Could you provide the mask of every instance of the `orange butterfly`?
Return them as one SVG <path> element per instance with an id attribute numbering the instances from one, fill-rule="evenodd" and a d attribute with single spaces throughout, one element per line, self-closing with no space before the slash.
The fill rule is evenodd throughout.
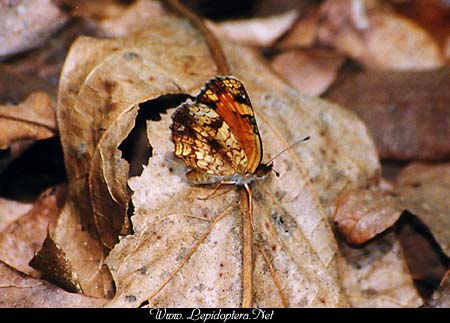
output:
<path id="1" fill-rule="evenodd" d="M 215 183 L 243 185 L 247 186 L 251 181 L 264 178 L 272 169 L 272 163 L 265 164 L 261 163 L 263 151 L 262 144 L 251 103 L 242 83 L 232 76 L 215 77 L 206 83 L 193 103 L 184 103 L 176 109 L 172 116 L 172 139 L 175 145 L 175 155 L 182 160 L 191 169 L 186 175 L 190 182 L 194 184 L 210 184 Z"/>

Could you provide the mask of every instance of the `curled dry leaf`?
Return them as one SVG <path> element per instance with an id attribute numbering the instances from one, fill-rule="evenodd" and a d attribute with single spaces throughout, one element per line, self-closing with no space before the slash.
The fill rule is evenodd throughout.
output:
<path id="1" fill-rule="evenodd" d="M 450 102 L 450 95 L 448 88 L 450 81 L 450 72 L 448 68 L 433 71 L 411 72 L 377 71 L 353 72 L 343 73 L 326 93 L 325 97 L 354 111 L 366 124 L 372 133 L 381 157 L 393 159 L 444 159 L 450 156 Z"/>
<path id="2" fill-rule="evenodd" d="M 410 20 L 376 5 L 371 1 L 335 0 L 328 0 L 320 7 L 320 23 L 318 30 L 317 39 L 322 43 L 332 46 L 364 64 L 367 68 L 380 69 L 413 70 L 433 69 L 442 66 L 444 62 L 439 46 L 433 38 L 422 28 Z"/>
<path id="3" fill-rule="evenodd" d="M 23 0 L 11 2 L 0 2 L 0 42 L 2 45 L 0 49 L 0 58 L 39 46 L 54 32 L 60 28 L 67 20 L 66 16 L 51 0 L 33 0 L 31 1 Z"/>
<path id="4" fill-rule="evenodd" d="M 379 174 L 379 164 L 374 147 L 363 124 L 351 114 L 339 107 L 317 99 L 304 98 L 270 73 L 253 53 L 236 46 L 226 45 L 225 50 L 234 75 L 243 80 L 251 98 L 263 139 L 267 159 L 300 138 L 310 134 L 313 139 L 303 146 L 294 148 L 278 159 L 275 168 L 283 175 L 254 185 L 255 212 L 255 303 L 259 306 L 344 306 L 345 302 L 336 280 L 335 261 L 336 245 L 328 223 L 336 198 L 343 188 L 362 186 Z M 241 280 L 241 211 L 237 206 L 237 196 L 234 188 L 223 197 L 201 201 L 197 199 L 211 192 L 209 188 L 190 187 L 184 180 L 184 166 L 174 159 L 169 130 L 170 116 L 164 113 L 159 121 L 149 123 L 149 140 L 152 146 L 152 156 L 142 175 L 129 182 L 134 193 L 135 214 L 132 219 L 135 233 L 122 239 L 111 252 L 107 260 L 117 288 L 116 296 L 108 306 L 138 306 L 148 300 L 150 306 L 240 306 Z M 121 40 L 80 39 L 71 50 L 61 80 L 60 121 L 67 168 L 72 189 L 72 204 L 67 209 L 72 215 L 83 200 L 84 211 L 89 210 L 90 188 L 97 225 L 104 242 L 118 232 L 99 225 L 99 217 L 109 218 L 111 214 L 98 212 L 104 198 L 113 198 L 117 189 L 124 189 L 127 165 L 121 170 L 122 161 L 117 148 L 131 129 L 137 103 L 171 93 L 196 93 L 204 82 L 215 75 L 215 67 L 199 34 L 184 21 L 162 17 L 151 22 L 155 25 L 145 33 Z M 108 164 L 119 165 L 120 172 L 112 173 Z M 107 185 L 107 189 L 93 189 L 96 185 Z M 99 192 L 108 192 L 109 196 L 95 196 Z"/>
<path id="5" fill-rule="evenodd" d="M 49 280 L 68 291 L 82 293 L 82 290 L 76 273 L 73 269 L 71 264 L 62 248 L 56 243 L 49 232 L 43 243 L 41 250 L 30 260 L 30 266 L 38 270 Z"/>
<path id="6" fill-rule="evenodd" d="M 244 45 L 249 45 L 267 47 L 271 46 L 275 41 L 291 27 L 298 16 L 298 10 L 293 9 L 281 14 L 274 15 L 269 17 L 238 20 L 221 22 L 217 24 L 209 23 L 209 27 L 217 34 L 223 37 Z"/>
<path id="7" fill-rule="evenodd" d="M 62 187 L 55 187 L 44 191 L 30 210 L 15 221 L 9 224 L 0 234 L 0 260 L 4 262 L 18 270 L 31 276 L 38 277 L 39 273 L 29 266 L 28 264 L 32 257 L 40 248 L 45 238 L 49 225 L 54 224 L 61 208 L 65 197 L 65 189 Z"/>
<path id="8" fill-rule="evenodd" d="M 404 258 L 401 247 L 394 233 L 391 232 L 379 237 L 364 247 L 356 248 L 340 243 L 340 252 L 338 258 L 338 264 L 341 283 L 350 304 L 354 307 L 419 307 L 423 302 L 416 289 Z"/>
<path id="9" fill-rule="evenodd" d="M 14 222 L 19 218 L 30 210 L 33 206 L 33 204 L 29 202 L 22 202 L 4 198 L 0 196 L 0 235 L 8 226 L 8 225 Z"/>
<path id="10" fill-rule="evenodd" d="M 0 261 L 0 307 L 16 307 L 21 308 L 28 307 L 49 308 L 72 307 L 101 307 L 105 302 L 105 300 L 67 292 L 54 285 L 42 280 L 32 278 L 16 270 L 4 263 Z"/>
<path id="11" fill-rule="evenodd" d="M 334 220 L 337 228 L 347 242 L 354 244 L 362 244 L 393 225 L 398 219 L 403 211 L 403 208 L 399 204 L 397 198 L 377 188 L 370 190 L 358 190 L 348 194 L 339 200 Z"/>
<path id="12" fill-rule="evenodd" d="M 36 92 L 29 95 L 28 98 L 17 106 L 7 105 L 0 106 L 0 127 L 2 130 L 2 134 L 0 137 L 0 149 L 6 149 L 14 142 L 26 140 L 40 140 L 49 138 L 55 135 L 56 131 L 55 113 L 53 108 L 53 104 L 48 95 L 42 92 Z"/>
<path id="13" fill-rule="evenodd" d="M 450 239 L 449 232 L 450 224 L 448 214 L 450 207 L 448 199 L 450 192 L 450 166 L 446 164 L 434 166 L 418 164 L 412 164 L 399 174 L 397 185 L 391 191 L 383 191 L 375 187 L 367 190 L 352 192 L 340 200 L 334 218 L 337 223 L 337 227 L 349 242 L 360 244 L 366 242 L 375 235 L 384 231 L 392 226 L 397 220 L 403 211 L 407 210 L 415 215 L 430 231 L 444 252 L 450 256 Z"/>
<path id="14" fill-rule="evenodd" d="M 288 80 L 292 86 L 296 88 L 300 93 L 308 95 L 320 95 L 326 90 L 335 79 L 339 68 L 344 61 L 344 57 L 339 55 L 324 51 L 310 51 L 294 50 L 292 51 L 286 51 L 274 57 L 271 63 L 273 69 Z"/>

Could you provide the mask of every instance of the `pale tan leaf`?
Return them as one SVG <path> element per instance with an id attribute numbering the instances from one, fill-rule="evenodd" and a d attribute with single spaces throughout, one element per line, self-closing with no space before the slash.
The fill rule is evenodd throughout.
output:
<path id="1" fill-rule="evenodd" d="M 237 43 L 245 45 L 249 45 L 267 47 L 271 46 L 278 38 L 290 28 L 298 16 L 298 10 L 293 9 L 283 13 L 266 17 L 247 19 L 228 21 L 221 22 L 216 24 L 210 22 L 208 25 L 213 31 L 222 37 L 227 38 Z"/>
<path id="2" fill-rule="evenodd" d="M 401 247 L 395 236 L 392 232 L 381 237 L 377 237 L 369 245 L 359 248 L 353 248 L 341 243 L 338 261 L 341 282 L 348 300 L 353 307 L 419 307 L 423 302 L 416 290 L 411 275 L 405 262 Z"/>
<path id="3" fill-rule="evenodd" d="M 8 148 L 14 142 L 26 140 L 40 140 L 49 138 L 55 135 L 56 129 L 55 114 L 53 104 L 48 95 L 42 92 L 36 92 L 29 95 L 28 98 L 17 106 L 9 105 L 0 105 L 0 127 L 2 130 L 0 137 L 0 149 Z"/>
<path id="4" fill-rule="evenodd" d="M 162 7 L 161 2 L 144 0 L 139 0 L 134 2 L 125 9 L 118 10 L 115 14 L 111 14 L 106 17 L 103 17 L 98 23 L 100 29 L 109 36 L 120 37 L 125 36 L 137 31 L 148 28 L 149 24 L 149 21 L 158 16 L 164 14 L 164 11 Z M 104 10 L 101 4 L 98 9 L 98 12 L 103 14 Z"/>
<path id="5" fill-rule="evenodd" d="M 29 202 L 22 202 L 0 197 L 0 211 L 1 209 L 0 218 L 0 234 L 7 228 L 9 224 L 15 222 L 19 218 L 25 214 L 32 208 L 33 204 Z"/>

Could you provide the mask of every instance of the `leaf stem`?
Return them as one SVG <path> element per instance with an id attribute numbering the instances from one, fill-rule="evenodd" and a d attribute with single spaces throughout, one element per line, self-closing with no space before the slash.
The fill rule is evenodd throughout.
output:
<path id="1" fill-rule="evenodd" d="M 222 48 L 219 41 L 210 29 L 208 28 L 200 17 L 177 0 L 165 0 L 171 9 L 179 15 L 188 19 L 202 34 L 204 38 L 209 50 L 213 60 L 217 68 L 218 75 L 230 75 L 230 69 Z"/>
<path id="2" fill-rule="evenodd" d="M 249 308 L 253 307 L 253 240 L 252 209 L 252 193 L 248 184 L 244 185 L 245 190 L 241 190 L 241 204 L 243 207 L 243 227 L 242 268 L 242 308 Z"/>

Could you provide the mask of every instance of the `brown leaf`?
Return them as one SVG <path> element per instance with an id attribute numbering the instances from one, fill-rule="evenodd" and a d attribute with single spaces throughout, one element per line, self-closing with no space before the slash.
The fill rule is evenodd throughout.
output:
<path id="1" fill-rule="evenodd" d="M 48 227 L 55 222 L 63 203 L 65 196 L 65 189 L 62 187 L 55 187 L 44 191 L 30 210 L 15 221 L 9 224 L 0 234 L 0 260 L 22 272 L 35 277 L 39 277 L 39 273 L 29 266 L 28 263 L 33 256 L 40 248 L 45 238 Z"/>
<path id="2" fill-rule="evenodd" d="M 380 153 L 381 157 L 395 159 L 444 159 L 450 157 L 450 116 L 449 109 L 450 97 L 448 89 L 450 82 L 450 71 L 446 69 L 422 72 L 383 72 L 369 71 L 343 74 L 326 93 L 325 97 L 348 108 L 358 114 L 371 131 Z"/>
<path id="3" fill-rule="evenodd" d="M 0 138 L 0 149 L 8 148 L 14 142 L 25 140 L 40 140 L 50 138 L 56 134 L 55 114 L 51 100 L 45 93 L 41 92 L 31 93 L 27 99 L 17 106 L 7 105 L 0 106 L 0 127 L 2 130 L 2 135 Z"/>
<path id="4" fill-rule="evenodd" d="M 82 290 L 76 273 L 73 269 L 71 264 L 61 247 L 54 241 L 49 232 L 43 243 L 41 250 L 30 261 L 29 265 L 38 270 L 49 280 L 68 291 L 82 293 Z"/>
<path id="5" fill-rule="evenodd" d="M 349 193 L 340 199 L 337 205 L 337 209 L 334 216 L 334 220 L 338 230 L 343 236 L 347 243 L 358 244 L 364 243 L 393 225 L 398 219 L 404 210 L 399 204 L 397 198 L 377 188 L 370 190 L 360 190 Z"/>
<path id="6" fill-rule="evenodd" d="M 61 249 L 69 266 L 72 270 L 70 275 L 76 275 L 82 290 L 85 295 L 103 298 L 111 298 L 114 292 L 114 288 L 109 271 L 103 263 L 105 252 L 101 243 L 98 237 L 93 237 L 85 230 L 81 227 L 80 220 L 72 210 L 74 207 L 68 201 L 65 205 L 58 219 L 57 225 L 51 235 L 53 240 Z"/>
<path id="7" fill-rule="evenodd" d="M 33 204 L 29 202 L 22 202 L 4 198 L 0 196 L 0 211 L 1 209 L 0 218 L 0 234 L 2 234 L 5 229 L 12 223 L 14 222 L 29 211 L 32 208 Z"/>
<path id="8" fill-rule="evenodd" d="M 442 280 L 442 281 L 439 287 L 433 294 L 430 300 L 428 301 L 427 306 L 437 308 L 449 308 L 450 306 L 450 271 L 448 271 Z"/>
<path id="9" fill-rule="evenodd" d="M 408 212 L 405 212 L 395 227 L 395 231 L 401 245 L 406 262 L 417 289 L 424 300 L 429 299 L 431 295 L 438 287 L 442 279 L 449 267 L 448 258 L 436 242 L 428 228 L 424 225 Z"/>
<path id="10" fill-rule="evenodd" d="M 50 0 L 33 0 L 31 1 L 23 0 L 11 2 L 4 2 L 0 3 L 0 42 L 2 45 L 0 49 L 0 60 L 7 56 L 39 46 L 45 41 L 67 21 L 66 15 Z"/>
<path id="11" fill-rule="evenodd" d="M 38 308 L 49 307 L 55 308 L 64 307 L 100 307 L 105 303 L 104 299 L 93 298 L 82 295 L 70 293 L 63 290 L 58 287 L 47 282 L 29 277 L 22 273 L 12 268 L 0 261 L 0 307 L 40 307 Z"/>
<path id="12" fill-rule="evenodd" d="M 283 13 L 266 17 L 227 21 L 221 22 L 217 24 L 209 23 L 208 25 L 214 32 L 222 37 L 244 45 L 249 45 L 267 47 L 271 46 L 278 38 L 290 28 L 298 16 L 298 10 L 293 9 Z"/>
<path id="13" fill-rule="evenodd" d="M 327 0 L 320 9 L 320 24 L 317 36 L 319 41 L 346 53 L 369 68 L 378 69 L 413 70 L 433 69 L 442 66 L 444 62 L 440 49 L 437 43 L 423 28 L 406 18 L 392 12 L 368 0 L 355 2 L 351 0 Z"/>
<path id="14" fill-rule="evenodd" d="M 422 300 L 417 292 L 403 255 L 400 245 L 394 234 L 391 232 L 385 235 L 376 237 L 370 244 L 360 248 L 351 247 L 342 243 L 340 246 L 340 253 L 338 259 L 338 263 L 341 283 L 348 300 L 353 307 L 417 307 L 422 305 Z"/>
<path id="15" fill-rule="evenodd" d="M 344 306 L 345 302 L 336 281 L 335 260 L 336 245 L 328 221 L 341 189 L 363 185 L 379 174 L 379 164 L 374 147 L 363 125 L 351 114 L 339 107 L 317 99 L 303 97 L 272 75 L 252 52 L 227 44 L 225 50 L 234 75 L 243 80 L 253 102 L 266 153 L 265 161 L 292 142 L 309 134 L 313 139 L 303 146 L 297 146 L 276 160 L 275 167 L 283 176 L 254 184 L 255 237 L 255 303 L 259 306 L 281 306 L 283 293 L 289 306 Z M 169 129 L 170 115 L 161 113 L 161 121 L 149 123 L 149 140 L 152 146 L 152 155 L 141 176 L 130 180 L 135 210 L 132 220 L 135 234 L 122 238 L 110 253 L 108 261 L 118 291 L 109 306 L 139 306 L 149 298 L 149 306 L 240 306 L 241 210 L 236 206 L 237 196 L 233 189 L 219 198 L 200 201 L 196 198 L 208 195 L 210 188 L 189 186 L 184 179 L 185 167 L 174 159 Z M 95 144 L 111 136 L 117 145 L 123 140 L 108 131 L 124 120 L 125 113 L 131 113 L 137 103 L 169 93 L 185 93 L 196 94 L 204 82 L 215 75 L 214 66 L 198 33 L 179 20 L 163 18 L 153 20 L 154 26 L 139 38 L 128 38 L 120 47 L 109 44 L 115 51 L 91 73 L 80 91 L 72 91 L 80 86 L 72 86 L 61 100 L 64 113 L 71 113 L 69 120 L 78 120 L 62 126 L 71 139 L 67 144 L 68 151 L 77 152 L 79 142 L 88 143 L 81 156 L 92 161 Z M 104 41 L 83 39 L 78 42 L 84 53 L 93 53 L 95 48 L 106 48 Z M 79 159 L 77 164 L 69 164 L 68 172 L 82 174 Z M 113 183 L 118 177 L 111 173 L 97 172 L 109 180 L 104 183 Z M 101 129 L 98 121 L 104 124 L 99 141 L 94 129 Z M 117 163 L 117 159 L 102 158 L 103 163 Z M 133 46 L 132 55 L 126 46 Z M 62 75 L 68 81 L 69 73 Z M 76 74 L 73 79 L 83 79 Z M 99 179 L 91 177 L 91 183 Z"/>
<path id="16" fill-rule="evenodd" d="M 273 69 L 288 80 L 292 86 L 296 88 L 300 93 L 308 95 L 319 95 L 323 93 L 335 79 L 339 68 L 344 61 L 343 57 L 335 53 L 320 50 L 310 51 L 294 50 L 296 51 L 285 51 L 274 57 L 271 63 Z"/>
<path id="17" fill-rule="evenodd" d="M 447 64 L 450 60 L 450 34 L 447 38 L 446 43 L 445 41 L 444 54 L 447 61 Z"/>

